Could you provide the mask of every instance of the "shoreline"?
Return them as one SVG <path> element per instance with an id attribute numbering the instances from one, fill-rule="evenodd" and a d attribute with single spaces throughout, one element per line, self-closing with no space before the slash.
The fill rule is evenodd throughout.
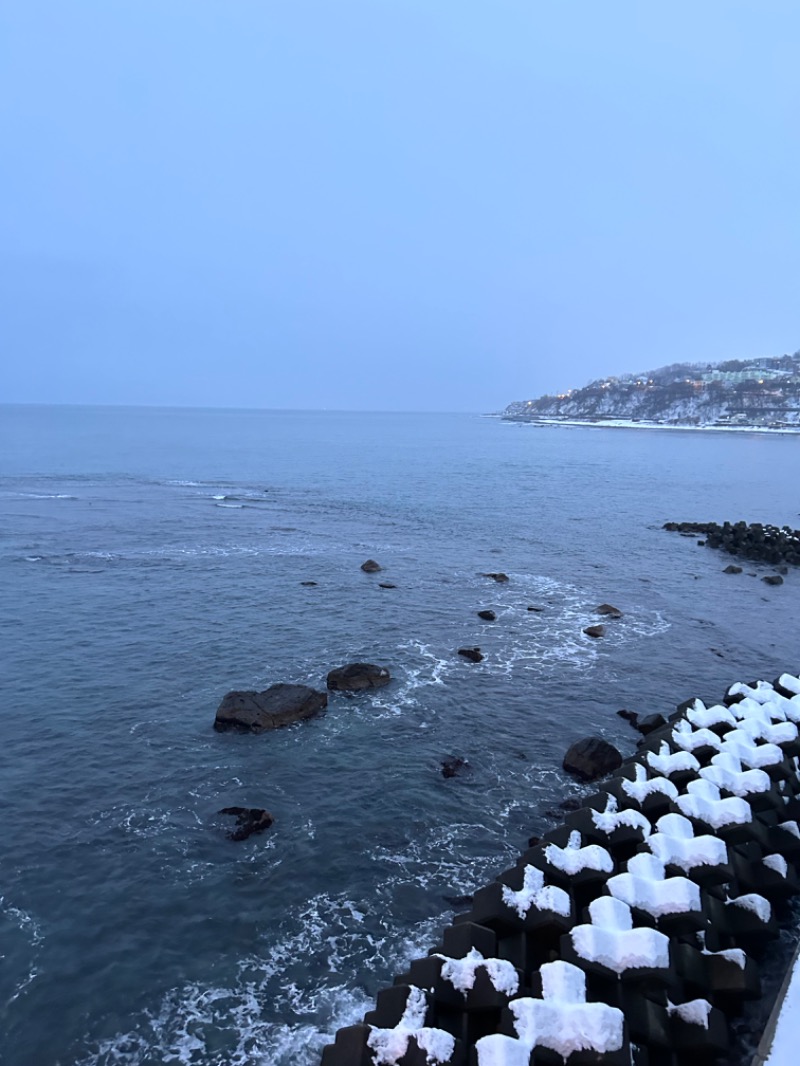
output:
<path id="1" fill-rule="evenodd" d="M 771 427 L 751 425 L 679 425 L 648 421 L 636 421 L 625 419 L 598 419 L 522 418 L 500 414 L 501 420 L 516 424 L 543 427 L 634 429 L 703 432 L 763 433 L 785 435 L 800 435 L 800 424 L 796 427 Z"/>

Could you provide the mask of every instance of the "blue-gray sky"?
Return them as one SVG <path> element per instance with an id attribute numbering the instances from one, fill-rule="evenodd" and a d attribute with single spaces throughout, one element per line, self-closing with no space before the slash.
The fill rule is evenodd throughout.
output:
<path id="1" fill-rule="evenodd" d="M 590 378 L 673 362 L 780 354 L 800 348 L 800 63 L 800 4 L 793 0 L 7 0 L 0 9 L 0 401 L 113 403 L 411 410 L 495 410 L 514 400 L 581 384 Z"/>

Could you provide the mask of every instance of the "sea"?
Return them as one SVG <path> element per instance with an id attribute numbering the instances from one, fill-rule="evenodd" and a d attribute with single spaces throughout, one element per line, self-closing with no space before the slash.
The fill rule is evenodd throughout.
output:
<path id="1" fill-rule="evenodd" d="M 2 740 L 0 748 L 0 1062 L 8 1066 L 314 1066 L 338 1027 L 357 1021 L 409 960 L 427 954 L 470 893 L 512 864 L 529 839 L 559 824 L 561 803 L 583 791 L 560 767 L 567 747 L 584 735 L 600 735 L 630 754 L 638 736 L 615 712 L 668 713 L 689 696 L 717 703 L 728 685 L 800 670 L 800 574 L 773 588 L 759 580 L 770 568 L 746 562 L 742 575 L 722 574 L 729 558 L 660 527 L 668 520 L 740 520 L 798 525 L 800 438 L 790 436 L 528 426 L 480 415 L 142 408 L 4 406 L 0 408 L 0 669 Z M 324 689 L 328 670 L 356 660 L 389 667 L 390 685 L 356 697 L 332 694 L 325 714 L 274 732 L 254 736 L 214 732 L 215 709 L 226 692 L 292 681 Z M 268 808 L 273 827 L 243 842 L 229 839 L 231 804 Z M 605 601 L 624 612 L 598 640 L 583 634 Z M 440 771 L 450 756 L 469 764 L 452 779 Z M 464 646 L 482 648 L 480 664 L 457 655 Z M 360 570 L 368 557 L 380 562 L 379 574 Z M 480 621 L 479 609 L 495 610 L 495 622 Z"/>

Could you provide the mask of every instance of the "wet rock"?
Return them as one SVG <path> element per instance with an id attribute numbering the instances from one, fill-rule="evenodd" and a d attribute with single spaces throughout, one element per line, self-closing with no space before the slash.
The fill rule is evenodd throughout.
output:
<path id="1" fill-rule="evenodd" d="M 664 726 L 667 722 L 663 715 L 657 713 L 640 717 L 634 726 L 642 735 L 646 735 Z"/>
<path id="2" fill-rule="evenodd" d="M 509 580 L 508 576 L 504 573 L 500 572 L 490 572 L 486 573 L 482 573 L 481 576 L 492 579 L 500 583 L 508 582 Z"/>
<path id="3" fill-rule="evenodd" d="M 447 779 L 455 777 L 459 773 L 469 767 L 469 762 L 461 757 L 449 756 L 441 761 L 441 773 L 443 777 Z"/>
<path id="4" fill-rule="evenodd" d="M 327 694 L 302 685 L 278 683 L 263 691 L 231 691 L 224 696 L 217 710 L 214 727 L 218 731 L 233 731 L 258 733 L 288 725 L 294 722 L 314 716 L 327 706 Z"/>
<path id="5" fill-rule="evenodd" d="M 380 582 L 379 585 L 380 588 L 389 589 L 394 589 L 397 587 L 395 584 L 388 582 Z"/>
<path id="6" fill-rule="evenodd" d="M 775 586 L 783 584 L 783 577 L 779 574 L 772 574 L 770 575 L 766 575 L 761 578 L 763 582 L 769 585 Z"/>
<path id="7" fill-rule="evenodd" d="M 582 804 L 576 797 L 570 797 L 559 804 L 559 810 L 567 812 L 572 812 L 581 808 Z"/>
<path id="8" fill-rule="evenodd" d="M 738 566 L 734 564 L 730 564 L 721 571 L 725 574 L 738 574 L 742 573 L 742 567 Z"/>
<path id="9" fill-rule="evenodd" d="M 638 714 L 622 708 L 621 710 L 617 711 L 617 715 L 625 720 L 635 728 L 637 727 L 638 721 Z"/>
<path id="10" fill-rule="evenodd" d="M 545 607 L 532 605 L 527 607 L 527 611 L 539 613 L 544 611 Z"/>
<path id="11" fill-rule="evenodd" d="M 479 618 L 486 621 L 496 621 L 496 615 L 494 611 L 489 609 L 481 610 L 477 612 Z"/>
<path id="12" fill-rule="evenodd" d="M 612 618 L 619 618 L 623 617 L 623 612 L 616 607 L 607 603 L 603 603 L 596 608 L 596 613 L 605 616 Z"/>
<path id="13" fill-rule="evenodd" d="M 361 570 L 367 573 L 373 573 L 381 571 L 383 569 L 375 560 L 369 559 L 361 564 Z"/>
<path id="14" fill-rule="evenodd" d="M 622 758 L 618 750 L 612 745 L 601 738 L 595 737 L 587 737 L 573 744 L 564 757 L 563 768 L 583 780 L 589 781 L 604 776 L 618 769 L 622 762 Z"/>
<path id="15" fill-rule="evenodd" d="M 300 584 L 307 587 L 317 586 L 318 582 L 309 580 L 307 581 L 301 581 Z"/>
<path id="16" fill-rule="evenodd" d="M 273 824 L 274 819 L 270 812 L 264 809 L 234 806 L 221 809 L 218 813 L 224 815 L 235 816 L 237 820 L 237 828 L 227 833 L 229 839 L 237 841 L 245 840 L 253 834 L 264 831 Z"/>
<path id="17" fill-rule="evenodd" d="M 466 648 L 466 647 L 458 649 L 458 654 L 463 657 L 474 663 L 482 661 L 484 657 L 479 647 Z"/>
<path id="18" fill-rule="evenodd" d="M 601 638 L 605 633 L 605 627 L 599 624 L 597 625 L 591 625 L 583 629 L 583 633 L 588 636 L 594 638 Z"/>
<path id="19" fill-rule="evenodd" d="M 536 847 L 541 841 L 541 837 L 535 835 L 528 838 L 528 847 Z"/>
<path id="20" fill-rule="evenodd" d="M 357 662 L 331 670 L 327 676 L 327 689 L 338 691 L 353 692 L 382 687 L 388 684 L 391 679 L 390 671 L 386 668 L 375 664 Z"/>
<path id="21" fill-rule="evenodd" d="M 442 899 L 454 907 L 468 906 L 473 903 L 473 895 L 469 894 L 462 895 L 443 895 Z"/>

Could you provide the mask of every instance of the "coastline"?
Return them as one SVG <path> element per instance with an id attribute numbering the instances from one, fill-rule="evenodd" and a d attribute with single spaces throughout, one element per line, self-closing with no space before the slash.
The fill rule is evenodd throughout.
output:
<path id="1" fill-rule="evenodd" d="M 541 427 L 636 429 L 699 432 L 763 433 L 785 435 L 800 435 L 800 424 L 796 427 L 771 427 L 752 425 L 723 426 L 719 425 L 679 425 L 648 421 L 636 421 L 624 419 L 591 419 L 531 418 L 522 418 L 500 414 L 500 418 L 505 421 L 522 425 L 531 425 Z"/>

